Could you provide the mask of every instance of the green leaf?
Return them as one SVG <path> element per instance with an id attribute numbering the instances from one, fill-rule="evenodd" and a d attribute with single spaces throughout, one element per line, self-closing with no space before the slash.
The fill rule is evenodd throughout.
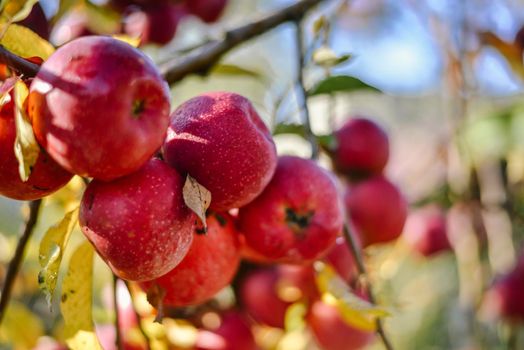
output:
<path id="1" fill-rule="evenodd" d="M 186 205 L 198 216 L 202 223 L 205 229 L 207 229 L 206 218 L 206 211 L 209 206 L 211 202 L 211 192 L 203 186 L 197 182 L 194 178 L 189 175 L 187 175 L 185 183 L 183 189 L 183 197 Z"/>
<path id="2" fill-rule="evenodd" d="M 336 137 L 332 134 L 327 134 L 329 135 L 316 135 L 317 143 L 324 149 L 328 151 L 334 151 L 337 147 L 337 141 Z"/>
<path id="3" fill-rule="evenodd" d="M 273 135 L 286 134 L 290 134 L 297 135 L 303 137 L 305 137 L 305 131 L 303 125 L 299 124 L 292 124 L 280 123 L 275 126 L 275 127 L 273 131 Z"/>
<path id="4" fill-rule="evenodd" d="M 59 3 L 59 7 L 56 13 L 53 18 L 53 22 L 56 23 L 56 21 L 63 17 L 64 14 L 70 10 L 76 5 L 83 2 L 83 0 L 60 0 Z"/>
<path id="5" fill-rule="evenodd" d="M 0 44 L 4 46 L 8 50 L 17 55 L 25 58 L 32 57 L 39 57 L 45 60 L 54 52 L 54 47 L 47 41 L 29 29 L 23 26 L 15 24 L 10 24 L 0 40 Z"/>
<path id="6" fill-rule="evenodd" d="M 380 90 L 372 86 L 365 83 L 359 79 L 354 77 L 348 76 L 331 76 L 322 81 L 308 91 L 308 95 L 311 96 L 323 94 L 331 94 L 337 92 L 351 92 L 361 90 L 381 91 Z"/>
<path id="7" fill-rule="evenodd" d="M 331 48 L 327 47 L 321 47 L 314 51 L 312 56 L 313 62 L 320 66 L 328 68 L 334 67 L 351 59 L 353 56 L 350 54 L 337 55 Z"/>
<path id="8" fill-rule="evenodd" d="M 89 349 L 98 350 L 102 349 L 95 335 L 92 316 L 92 299 L 93 265 L 94 250 L 91 244 L 86 241 L 77 248 L 70 259 L 68 270 L 62 285 L 62 293 L 60 306 L 65 325 L 64 333 L 66 338 L 67 345 L 74 350 L 87 350 Z"/>
<path id="9" fill-rule="evenodd" d="M 19 164 L 19 172 L 21 180 L 25 182 L 29 179 L 32 169 L 38 158 L 40 151 L 40 149 L 34 135 L 32 126 L 26 113 L 24 104 L 28 94 L 28 89 L 24 82 L 18 80 L 15 84 L 14 89 L 15 111 L 16 136 L 14 148 L 15 155 Z"/>
<path id="10" fill-rule="evenodd" d="M 322 300 L 328 304 L 334 306 L 338 309 L 343 320 L 350 325 L 363 330 L 372 331 L 376 330 L 376 319 L 389 316 L 389 312 L 383 308 L 375 305 L 363 299 L 352 292 L 347 284 L 336 272 L 331 266 L 317 261 L 314 266 L 316 271 L 316 282 L 319 290 L 322 294 Z"/>
<path id="11" fill-rule="evenodd" d="M 94 32 L 98 33 L 109 34 L 113 34 L 118 32 L 120 28 L 121 24 L 121 17 L 119 13 L 107 7 L 104 7 L 92 4 L 90 1 L 84 1 L 85 6 L 80 8 L 80 9 L 85 11 L 88 20 L 87 23 L 89 29 Z"/>
<path id="12" fill-rule="evenodd" d="M 74 227 L 78 219 L 78 207 L 65 215 L 60 222 L 49 228 L 45 234 L 40 244 L 39 253 L 39 262 L 42 269 L 39 273 L 38 279 L 40 288 L 45 294 L 48 305 L 51 308 L 52 297 L 56 286 L 60 265 L 64 251 Z"/>
<path id="13" fill-rule="evenodd" d="M 210 73 L 213 74 L 218 74 L 234 76 L 245 76 L 255 78 L 261 78 L 261 75 L 257 72 L 241 67 L 237 65 L 227 64 L 216 64 L 212 69 Z"/>
<path id="14" fill-rule="evenodd" d="M 31 11 L 33 6 L 39 1 L 37 0 L 3 0 L 0 2 L 1 16 L 2 20 L 6 23 L 18 22 L 24 19 L 28 16 Z"/>

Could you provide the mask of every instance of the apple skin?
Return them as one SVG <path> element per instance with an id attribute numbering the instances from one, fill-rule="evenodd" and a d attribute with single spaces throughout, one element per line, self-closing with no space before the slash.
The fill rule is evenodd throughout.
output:
<path id="1" fill-rule="evenodd" d="M 208 23 L 216 22 L 220 17 L 223 11 L 227 4 L 228 0 L 186 0 L 185 4 L 189 11 L 193 14 L 197 16 L 205 22 Z"/>
<path id="2" fill-rule="evenodd" d="M 81 202 L 79 220 L 82 231 L 95 247 L 99 254 L 108 264 L 116 275 L 124 279 L 134 281 L 152 280 L 168 272 L 180 263 L 189 250 L 193 237 L 192 233 L 195 216 L 185 204 L 182 194 L 184 179 L 173 169 L 160 160 L 152 159 L 138 171 L 125 177 L 109 182 L 94 180 L 88 185 Z"/>
<path id="3" fill-rule="evenodd" d="M 364 248 L 373 244 L 389 242 L 396 239 L 401 235 L 407 215 L 408 206 L 406 200 L 397 187 L 385 178 L 379 175 L 359 183 L 347 189 L 344 197 L 344 201 L 348 215 L 355 230 L 359 235 Z"/>
<path id="4" fill-rule="evenodd" d="M 440 252 L 447 251 L 451 251 L 452 247 L 447 235 L 447 222 L 445 213 L 439 206 L 426 206 L 409 214 L 405 227 L 403 237 L 406 242 L 414 251 L 423 256 L 428 257 L 432 256 Z"/>
<path id="5" fill-rule="evenodd" d="M 333 247 L 324 258 L 324 261 L 330 264 L 335 270 L 342 279 L 348 283 L 353 283 L 358 276 L 358 270 L 357 265 L 353 256 L 344 237 L 338 237 L 334 246 Z M 358 248 L 361 249 L 359 239 L 356 237 L 353 238 L 357 240 Z"/>
<path id="6" fill-rule="evenodd" d="M 27 17 L 23 20 L 17 23 L 18 24 L 26 27 L 30 29 L 41 37 L 45 39 L 49 39 L 50 30 L 48 22 L 44 12 L 42 8 L 39 3 L 35 3 L 31 11 Z"/>
<path id="7" fill-rule="evenodd" d="M 188 14 L 184 6 L 180 4 L 160 3 L 158 4 L 152 4 L 146 7 L 132 11 L 124 18 L 124 32 L 132 37 L 141 37 L 141 44 L 153 43 L 163 45 L 167 44 L 172 40 L 176 33 L 178 25 L 181 19 Z"/>
<path id="8" fill-rule="evenodd" d="M 259 350 L 254 338 L 249 322 L 243 314 L 238 311 L 232 310 L 224 312 L 221 316 L 221 324 L 216 330 L 199 330 L 196 342 L 195 350 Z"/>
<path id="9" fill-rule="evenodd" d="M 300 264 L 310 262 L 322 256 L 334 245 L 337 236 L 342 231 L 343 223 L 343 212 L 342 207 L 338 200 L 338 194 L 334 181 L 328 173 L 317 165 L 313 161 L 292 156 L 284 156 L 279 158 L 276 172 L 271 181 L 259 197 L 239 210 L 239 228 L 245 236 L 247 244 L 254 250 L 264 256 L 279 262 Z"/>
<path id="10" fill-rule="evenodd" d="M 231 282 L 238 268 L 240 261 L 240 246 L 232 218 L 226 213 L 212 213 L 207 218 L 208 231 L 205 235 L 201 227 L 196 227 L 193 240 L 189 251 L 180 264 L 166 274 L 152 281 L 143 282 L 140 285 L 145 292 L 150 291 L 153 286 L 157 285 L 165 291 L 163 304 L 170 306 L 184 306 L 200 304 L 210 299 L 217 293 Z"/>
<path id="11" fill-rule="evenodd" d="M 369 119 L 361 117 L 356 117 L 349 120 L 340 128 L 334 134 L 336 142 L 336 146 L 332 154 L 334 165 L 338 172 L 355 177 L 363 177 L 375 174 L 380 174 L 386 165 L 389 157 L 389 141 L 386 132 L 377 124 Z"/>
<path id="12" fill-rule="evenodd" d="M 163 149 L 166 161 L 182 173 L 188 173 L 212 193 L 210 208 L 217 211 L 225 211 L 245 205 L 259 195 L 270 180 L 276 167 L 276 148 L 269 131 L 248 99 L 235 93 L 223 92 L 214 92 L 197 96 L 182 104 L 171 116 L 171 122 Z"/>
<path id="13" fill-rule="evenodd" d="M 336 308 L 321 301 L 316 301 L 312 306 L 306 318 L 309 326 L 317 342 L 323 350 L 346 350 L 361 349 L 368 345 L 373 341 L 375 337 L 374 333 L 361 330 L 353 327 L 344 321 Z"/>
<path id="14" fill-rule="evenodd" d="M 169 92 L 167 84 L 161 77 L 153 62 L 138 50 L 119 40 L 110 37 L 88 36 L 71 41 L 57 50 L 42 66 L 31 85 L 28 108 L 37 140 L 60 165 L 72 173 L 107 181 L 132 173 L 146 163 L 162 144 L 169 121 Z"/>
<path id="15" fill-rule="evenodd" d="M 0 194 L 9 198 L 19 200 L 35 200 L 47 196 L 67 184 L 73 175 L 63 169 L 47 155 L 44 150 L 40 150 L 40 153 L 27 182 L 23 182 L 20 178 L 18 167 L 19 167 L 14 151 L 14 147 L 16 136 L 16 129 L 14 115 L 14 104 L 12 100 L 0 108 Z"/>

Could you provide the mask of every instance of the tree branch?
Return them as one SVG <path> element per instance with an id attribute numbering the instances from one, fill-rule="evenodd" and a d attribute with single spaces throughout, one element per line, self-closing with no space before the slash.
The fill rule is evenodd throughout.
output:
<path id="1" fill-rule="evenodd" d="M 39 65 L 28 61 L 6 49 L 4 46 L 0 45 L 0 62 L 6 65 L 17 72 L 18 74 L 22 74 L 26 77 L 34 77 L 37 73 L 39 69 Z"/>
<path id="2" fill-rule="evenodd" d="M 19 240 L 13 257 L 10 262 L 2 289 L 2 292 L 0 296 L 0 325 L 5 314 L 15 280 L 23 260 L 27 244 L 33 232 L 38 219 L 38 216 L 41 204 L 41 200 L 37 200 L 30 202 L 30 210 L 29 217 L 27 221 L 22 235 Z"/>
<path id="3" fill-rule="evenodd" d="M 123 350 L 122 336 L 120 326 L 120 318 L 118 304 L 118 278 L 114 273 L 113 276 L 113 301 L 115 320 L 114 319 L 115 331 L 115 341 L 116 349 L 119 350 Z"/>
<path id="4" fill-rule="evenodd" d="M 355 260 L 357 267 L 359 275 L 359 281 L 360 277 L 364 277 L 366 282 L 366 289 L 368 296 L 370 302 L 375 304 L 376 300 L 370 284 L 367 278 L 367 272 L 364 263 L 354 236 L 350 232 L 347 224 L 345 223 L 343 231 L 346 242 Z M 376 322 L 376 331 L 379 335 L 384 345 L 387 350 L 393 350 L 393 347 L 390 341 L 385 332 L 381 319 L 377 317 Z"/>
<path id="5" fill-rule="evenodd" d="M 192 51 L 187 55 L 173 59 L 159 66 L 161 72 L 169 84 L 173 84 L 188 75 L 194 73 L 206 73 L 223 55 L 239 45 L 274 28 L 279 25 L 289 21 L 297 21 L 304 17 L 308 10 L 326 0 L 303 0 L 292 5 L 256 21 L 234 29 L 230 30 L 225 33 L 224 39 L 212 41 Z"/>

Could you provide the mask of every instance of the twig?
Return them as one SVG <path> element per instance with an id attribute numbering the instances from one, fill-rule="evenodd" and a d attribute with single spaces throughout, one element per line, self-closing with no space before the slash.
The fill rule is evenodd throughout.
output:
<path id="1" fill-rule="evenodd" d="M 2 289 L 2 292 L 0 298 L 0 325 L 5 314 L 7 306 L 9 302 L 13 286 L 24 257 L 27 244 L 33 232 L 38 219 L 38 216 L 41 205 L 41 200 L 36 200 L 29 203 L 30 210 L 29 217 L 27 221 L 22 235 L 19 240 L 13 257 L 10 262 Z"/>
<path id="2" fill-rule="evenodd" d="M 301 107 L 300 110 L 303 121 L 303 125 L 307 140 L 308 140 L 311 146 L 311 159 L 318 159 L 319 155 L 319 149 L 317 141 L 311 127 L 311 123 L 308 105 L 307 104 L 307 93 L 303 81 L 305 61 L 304 52 L 304 43 L 301 24 L 301 21 L 295 22 L 296 26 L 297 59 L 297 87 L 299 90 L 299 95 L 297 98 Z"/>
<path id="3" fill-rule="evenodd" d="M 133 295 L 128 281 L 123 280 L 130 296 L 131 300 L 132 309 L 133 309 L 137 322 L 138 327 L 142 335 L 146 342 L 146 350 L 150 350 L 150 339 L 143 327 L 141 321 L 141 317 L 138 313 L 135 306 L 133 298 Z"/>
<path id="4" fill-rule="evenodd" d="M 39 69 L 39 65 L 32 63 L 13 53 L 6 49 L 4 46 L 0 45 L 0 62 L 6 65 L 17 72 L 18 74 L 22 74 L 27 77 L 34 77 L 37 73 Z"/>
<path id="5" fill-rule="evenodd" d="M 120 326 L 120 317 L 118 309 L 118 278 L 114 273 L 113 275 L 113 302 L 115 318 L 115 344 L 117 349 L 119 350 L 123 350 L 122 341 L 122 336 Z"/>
<path id="6" fill-rule="evenodd" d="M 345 224 L 343 231 L 345 238 L 347 244 L 353 256 L 357 266 L 359 277 L 366 277 L 367 273 L 363 260 L 357 245 L 356 241 L 353 236 L 350 232 L 347 224 Z M 377 332 L 381 339 L 384 345 L 385 349 L 389 350 L 393 350 L 393 347 L 390 341 L 385 332 L 382 322 L 380 318 L 376 318 L 376 324 Z M 366 289 L 368 296 L 370 302 L 374 304 L 376 300 L 369 281 L 365 278 L 366 284 Z"/>
<path id="7" fill-rule="evenodd" d="M 225 34 L 224 39 L 212 41 L 205 45 L 196 49 L 185 56 L 175 58 L 159 66 L 161 72 L 169 84 L 173 84 L 188 75 L 194 73 L 206 73 L 223 55 L 239 45 L 274 28 L 279 25 L 289 21 L 293 21 L 300 20 L 311 8 L 326 0 L 303 0 L 254 22 L 253 22 L 228 31 Z"/>

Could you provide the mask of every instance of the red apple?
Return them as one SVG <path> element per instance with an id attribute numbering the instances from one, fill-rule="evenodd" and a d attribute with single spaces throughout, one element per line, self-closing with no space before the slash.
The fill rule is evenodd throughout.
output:
<path id="1" fill-rule="evenodd" d="M 198 350 L 257 350 L 259 349 L 252 334 L 250 324 L 244 315 L 237 311 L 229 311 L 222 314 L 220 326 L 214 330 L 199 330 L 197 337 L 195 349 Z"/>
<path id="2" fill-rule="evenodd" d="M 410 214 L 407 220 L 403 236 L 407 244 L 413 248 L 413 250 L 426 257 L 436 254 L 443 251 L 451 251 L 452 247 L 447 236 L 447 229 L 446 216 L 443 210 L 437 206 L 428 206 L 415 211 Z"/>
<path id="3" fill-rule="evenodd" d="M 50 31 L 48 22 L 45 14 L 42 8 L 39 3 L 35 3 L 32 8 L 31 12 L 29 14 L 25 19 L 16 24 L 22 25 L 30 29 L 41 37 L 47 40 L 49 37 L 49 33 Z"/>
<path id="4" fill-rule="evenodd" d="M 334 244 L 337 236 L 342 231 L 343 219 L 342 209 L 338 199 L 338 194 L 333 180 L 329 174 L 312 161 L 292 156 L 279 157 L 277 169 L 273 178 L 262 194 L 249 204 L 239 209 L 239 228 L 246 238 L 247 243 L 252 249 L 261 254 L 276 261 L 291 263 L 301 263 L 313 261 L 327 252 Z"/>
<path id="5" fill-rule="evenodd" d="M 384 130 L 377 124 L 371 120 L 365 118 L 357 117 L 349 120 L 339 129 L 334 133 L 336 145 L 332 155 L 334 163 L 336 169 L 342 173 L 357 177 L 368 176 L 372 174 L 380 174 L 383 170 L 389 158 L 389 144 L 388 137 Z"/>
<path id="6" fill-rule="evenodd" d="M 195 216 L 186 206 L 182 194 L 184 180 L 177 172 L 160 160 L 154 158 L 137 172 L 110 182 L 94 180 L 89 184 L 83 196 L 80 209 L 79 221 L 83 232 L 95 247 L 100 255 L 108 264 L 116 275 L 124 279 L 135 281 L 151 280 L 168 272 L 176 266 L 188 252 L 192 238 L 192 233 Z"/>
<path id="7" fill-rule="evenodd" d="M 312 306 L 307 316 L 307 321 L 318 344 L 325 350 L 346 350 L 361 349 L 370 344 L 374 339 L 374 333 L 358 329 L 347 323 L 343 320 L 336 308 L 321 301 L 316 301 Z"/>
<path id="8" fill-rule="evenodd" d="M 16 130 L 14 116 L 14 101 L 10 101 L 0 107 L 0 194 L 13 199 L 22 200 L 32 200 L 44 197 L 54 192 L 65 185 L 71 179 L 72 175 L 63 169 L 50 158 L 43 149 L 41 150 L 36 163 L 33 167 L 28 181 L 24 182 L 21 179 L 19 173 L 19 165 L 14 152 L 14 148 L 16 135 Z"/>
<path id="9" fill-rule="evenodd" d="M 121 41 L 110 37 L 90 36 L 77 39 L 61 47 L 45 61 L 31 85 L 28 106 L 37 140 L 58 163 L 66 169 L 78 175 L 92 177 L 102 180 L 111 180 L 137 171 L 160 147 L 164 139 L 169 121 L 169 92 L 167 84 L 161 77 L 154 64 L 142 52 Z"/>
<path id="10" fill-rule="evenodd" d="M 396 186 L 380 175 L 359 183 L 349 188 L 345 193 L 344 200 L 349 218 L 357 233 L 359 234 L 364 247 L 377 243 L 390 242 L 400 236 L 407 216 L 407 202 Z"/>
<path id="11" fill-rule="evenodd" d="M 166 292 L 162 304 L 172 306 L 183 306 L 200 304 L 210 299 L 217 293 L 231 282 L 238 268 L 240 260 L 240 249 L 237 235 L 232 219 L 228 214 L 218 213 L 212 213 L 207 218 L 208 229 L 206 234 L 199 226 L 195 230 L 194 237 L 189 251 L 180 264 L 166 274 L 152 281 L 147 281 L 139 285 L 146 291 L 151 291 L 153 286 L 157 285 Z"/>
<path id="12" fill-rule="evenodd" d="M 211 192 L 212 196 L 210 207 L 215 210 L 222 211 L 240 207 L 248 203 L 261 193 L 270 180 L 276 165 L 276 149 L 270 133 L 249 100 L 237 94 L 225 92 L 216 92 L 201 95 L 191 99 L 180 106 L 172 115 L 167 138 L 163 148 L 166 161 L 183 173 L 188 173 Z"/>
<path id="13" fill-rule="evenodd" d="M 78 38 L 95 34 L 88 28 L 88 18 L 86 13 L 82 11 L 74 10 L 67 13 L 58 20 L 51 31 L 50 40 L 55 46 L 61 46 L 73 40 Z"/>
<path id="14" fill-rule="evenodd" d="M 218 20 L 227 4 L 227 0 L 186 0 L 185 4 L 190 12 L 202 19 L 203 21 L 208 23 L 215 22 Z"/>
<path id="15" fill-rule="evenodd" d="M 187 13 L 185 7 L 180 4 L 161 3 L 159 4 L 152 4 L 146 7 L 138 8 L 127 15 L 124 20 L 124 32 L 132 37 L 141 37 L 141 44 L 154 43 L 162 45 L 169 43 L 176 34 L 177 27 L 179 22 Z"/>
<path id="16" fill-rule="evenodd" d="M 357 278 L 358 274 L 358 268 L 352 253 L 348 247 L 348 245 L 344 237 L 338 237 L 334 246 L 325 257 L 324 260 L 328 263 L 334 268 L 341 278 L 345 280 L 346 282 L 351 283 Z M 360 245 L 360 241 L 355 237 L 358 243 L 358 248 L 361 249 Z"/>

